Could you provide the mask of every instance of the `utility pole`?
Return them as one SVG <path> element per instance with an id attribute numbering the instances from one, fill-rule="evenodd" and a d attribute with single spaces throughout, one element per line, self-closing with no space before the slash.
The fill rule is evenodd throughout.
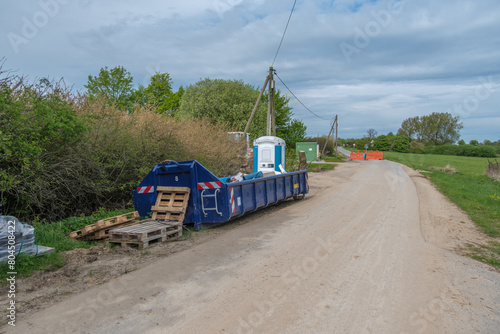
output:
<path id="1" fill-rule="evenodd" d="M 250 117 L 244 130 L 243 137 L 244 140 L 246 140 L 246 135 L 249 130 L 250 125 L 255 115 L 257 109 L 260 103 L 261 99 L 269 81 L 269 76 L 267 76 L 264 84 L 260 92 L 259 96 L 253 109 Z"/>
<path id="2" fill-rule="evenodd" d="M 330 137 L 330 136 L 334 130 L 335 126 L 337 123 L 337 116 L 336 116 L 333 123 L 332 122 L 332 126 L 327 138 L 323 147 L 323 149 L 321 155 L 323 158 L 325 150 Z M 333 135 L 332 138 L 333 140 Z M 335 148 L 336 150 L 336 145 Z"/>
<path id="3" fill-rule="evenodd" d="M 336 120 L 336 124 L 335 139 L 335 147 L 336 157 L 338 157 L 338 147 L 337 149 L 338 143 L 338 115 L 336 115 L 335 122 Z"/>
<path id="4" fill-rule="evenodd" d="M 274 99 L 275 82 L 273 77 L 274 71 L 273 67 L 270 67 L 268 76 L 267 76 L 258 98 L 255 104 L 250 117 L 244 130 L 242 138 L 246 140 L 246 134 L 248 133 L 250 125 L 254 117 L 259 105 L 264 92 L 268 87 L 268 105 L 267 116 L 266 131 L 266 135 L 270 136 L 271 135 L 276 136 L 275 112 Z"/>
<path id="5" fill-rule="evenodd" d="M 269 80 L 268 97 L 268 101 L 267 124 L 267 135 L 269 136 L 271 135 L 276 136 L 275 116 L 274 95 L 275 82 L 273 76 L 273 74 L 274 70 L 272 66 L 269 69 L 269 74 L 268 76 Z"/>

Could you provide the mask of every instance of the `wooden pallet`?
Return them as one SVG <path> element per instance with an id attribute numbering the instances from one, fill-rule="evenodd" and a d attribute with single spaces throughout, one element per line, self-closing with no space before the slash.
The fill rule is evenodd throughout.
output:
<path id="1" fill-rule="evenodd" d="M 182 223 L 184 219 L 189 199 L 191 189 L 188 187 L 168 187 L 158 186 L 157 189 L 158 194 L 155 205 L 151 207 L 152 215 L 152 220 L 161 220 L 176 221 Z"/>
<path id="2" fill-rule="evenodd" d="M 131 220 L 133 221 L 129 221 L 100 230 L 85 236 L 81 239 L 89 241 L 92 240 L 100 240 L 107 239 L 109 236 L 109 232 L 115 229 L 125 227 L 136 225 L 141 223 L 141 221 L 137 220 Z"/>
<path id="3" fill-rule="evenodd" d="M 154 242 L 165 242 L 169 237 L 173 239 L 182 235 L 182 223 L 174 221 L 165 222 L 153 221 L 146 221 L 132 226 L 114 229 L 109 231 L 109 237 L 108 242 L 114 244 L 119 244 L 122 246 L 137 246 L 140 250 L 149 247 Z"/>
<path id="4" fill-rule="evenodd" d="M 69 235 L 70 238 L 80 238 L 87 239 L 91 240 L 100 239 L 107 237 L 107 232 L 111 229 L 120 226 L 131 225 L 130 223 L 136 224 L 139 221 L 135 220 L 139 217 L 138 211 L 128 213 L 100 220 L 92 224 L 85 226 L 81 229 L 76 231 L 71 232 Z"/>

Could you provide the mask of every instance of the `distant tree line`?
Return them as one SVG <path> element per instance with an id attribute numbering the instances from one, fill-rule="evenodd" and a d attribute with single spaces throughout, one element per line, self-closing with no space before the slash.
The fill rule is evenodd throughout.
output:
<path id="1" fill-rule="evenodd" d="M 460 130 L 464 127 L 461 122 L 459 116 L 453 116 L 448 113 L 433 113 L 429 115 L 412 117 L 403 121 L 400 128 L 395 135 L 391 132 L 386 135 L 379 135 L 375 129 L 367 129 L 367 135 L 362 138 L 356 139 L 342 139 L 339 141 L 341 145 L 345 145 L 363 150 L 365 145 L 368 145 L 369 149 L 376 149 L 382 151 L 387 151 L 391 150 L 403 153 L 417 153 L 484 157 L 496 158 L 500 153 L 500 140 L 493 142 L 489 140 L 480 143 L 476 140 L 471 140 L 467 145 L 463 139 L 459 141 L 460 135 Z M 458 146 L 453 144 L 458 141 Z"/>

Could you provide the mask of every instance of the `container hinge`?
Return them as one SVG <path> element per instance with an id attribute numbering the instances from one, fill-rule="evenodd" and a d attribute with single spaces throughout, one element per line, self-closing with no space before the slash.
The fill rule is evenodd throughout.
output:
<path id="1" fill-rule="evenodd" d="M 221 215 L 220 216 L 224 215 L 222 213 L 218 211 L 217 200 L 217 195 L 220 191 L 220 189 L 216 189 L 213 195 L 205 195 L 205 190 L 202 191 L 201 196 L 202 211 L 203 211 L 205 217 L 209 216 L 207 215 L 209 214 L 205 211 L 211 211 L 215 210 L 217 214 Z M 211 208 L 206 208 L 204 204 L 204 198 L 208 198 L 210 197 L 214 197 L 214 199 L 215 207 Z"/>

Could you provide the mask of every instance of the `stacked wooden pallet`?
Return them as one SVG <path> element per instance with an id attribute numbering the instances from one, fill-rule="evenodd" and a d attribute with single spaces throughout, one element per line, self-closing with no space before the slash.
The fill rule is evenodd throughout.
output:
<path id="1" fill-rule="evenodd" d="M 176 239 L 179 235 L 182 235 L 182 225 L 176 222 L 146 221 L 140 224 L 111 230 L 109 233 L 109 238 L 108 242 L 112 244 L 119 244 L 122 246 L 136 246 L 140 249 L 148 247 L 155 242 L 164 242 L 168 239 Z"/>
<path id="2" fill-rule="evenodd" d="M 186 187 L 167 187 L 157 186 L 157 199 L 154 206 L 151 207 L 152 215 L 152 219 L 135 226 L 121 228 L 110 231 L 108 242 L 119 244 L 123 246 L 136 246 L 140 249 L 147 247 L 153 242 L 162 241 L 166 241 L 169 237 L 173 239 L 182 236 L 182 227 L 189 199 L 190 192 L 190 188 Z"/>
<path id="3" fill-rule="evenodd" d="M 109 231 L 114 228 L 127 226 L 134 225 L 139 223 L 138 219 L 139 215 L 137 211 L 132 212 L 116 216 L 100 220 L 92 224 L 85 226 L 81 229 L 70 233 L 68 237 L 73 238 L 87 240 L 99 240 L 106 239 L 109 235 Z"/>

